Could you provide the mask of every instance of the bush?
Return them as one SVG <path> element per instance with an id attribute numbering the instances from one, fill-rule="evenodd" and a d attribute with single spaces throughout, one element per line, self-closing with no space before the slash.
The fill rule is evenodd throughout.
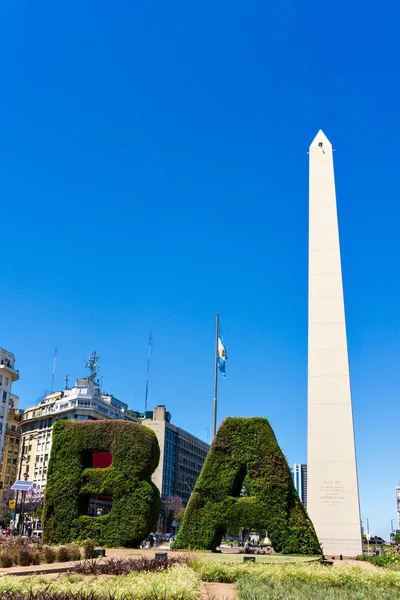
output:
<path id="1" fill-rule="evenodd" d="M 39 551 L 40 550 L 34 550 L 32 553 L 32 555 L 31 564 L 35 565 L 39 565 L 41 562 L 41 555 Z"/>
<path id="2" fill-rule="evenodd" d="M 67 547 L 66 546 L 62 546 L 58 549 L 57 556 L 57 561 L 60 562 L 68 562 L 70 559 L 69 551 Z"/>
<path id="3" fill-rule="evenodd" d="M 160 493 L 150 478 L 159 462 L 159 447 L 155 433 L 143 425 L 133 422 L 103 420 L 91 422 L 77 422 L 57 421 L 53 427 L 53 440 L 47 478 L 43 516 L 45 542 L 53 544 L 61 544 L 91 538 L 99 545 L 110 547 L 120 546 L 137 547 L 156 527 L 160 509 Z M 94 517 L 87 514 L 89 497 L 99 495 L 112 498 L 111 512 L 103 516 Z M 106 468 L 92 468 L 92 456 L 94 452 L 109 452 L 112 456 L 112 464 Z"/>
<path id="4" fill-rule="evenodd" d="M 384 567 L 397 569 L 400 568 L 400 556 L 395 554 L 387 554 L 383 555 L 376 556 L 362 555 L 356 556 L 356 560 L 369 562 L 374 565 L 380 567 Z"/>
<path id="5" fill-rule="evenodd" d="M 56 580 L 50 580 L 42 578 L 18 578 L 8 575 L 0 577 L 0 600 L 145 600 L 198 600 L 200 596 L 200 580 L 197 574 L 186 565 L 176 565 L 169 569 L 157 572 L 132 573 L 118 579 L 118 581 L 113 577 L 102 579 L 92 578 L 82 581 L 80 577 L 62 577 Z"/>
<path id="6" fill-rule="evenodd" d="M 8 554 L 4 552 L 1 552 L 0 555 L 0 567 L 3 568 L 8 568 L 13 566 L 13 561 L 12 557 Z"/>
<path id="7" fill-rule="evenodd" d="M 50 564 L 55 562 L 57 555 L 56 551 L 52 548 L 48 546 L 45 546 L 43 550 L 44 560 L 45 563 Z"/>
<path id="8" fill-rule="evenodd" d="M 369 600 L 374 598 L 381 600 L 398 600 L 398 591 L 394 589 L 387 590 L 374 586 L 367 587 L 361 584 L 351 584 L 341 587 L 336 587 L 322 584 L 320 585 L 309 582 L 298 582 L 295 587 L 291 582 L 279 581 L 264 583 L 250 577 L 245 577 L 238 580 L 236 587 L 238 594 L 238 600 L 279 600 L 283 599 L 288 600 L 308 599 L 313 600 Z"/>
<path id="9" fill-rule="evenodd" d="M 178 549 L 184 548 L 213 550 L 220 545 L 223 533 L 233 527 L 243 526 L 255 531 L 268 531 L 274 549 L 278 552 L 309 555 L 320 554 L 320 546 L 312 523 L 296 492 L 288 465 L 267 419 L 261 418 L 227 418 L 219 428 L 187 506 L 182 525 L 173 546 Z M 245 479 L 249 496 L 239 498 Z"/>
<path id="10" fill-rule="evenodd" d="M 33 558 L 33 554 L 29 548 L 22 548 L 19 550 L 18 557 L 18 561 L 19 565 L 24 566 L 29 566 L 32 562 Z"/>
<path id="11" fill-rule="evenodd" d="M 83 554 L 85 559 L 88 559 L 93 558 L 94 554 L 95 544 L 93 540 L 89 539 L 85 540 L 84 540 L 82 544 L 83 548 Z"/>
<path id="12" fill-rule="evenodd" d="M 161 561 L 155 558 L 141 557 L 122 559 L 112 558 L 101 562 L 93 560 L 86 560 L 75 565 L 72 569 L 74 572 L 86 575 L 98 575 L 102 574 L 117 575 L 124 575 L 133 572 L 148 572 L 165 570 L 177 565 L 187 564 L 190 558 L 183 556 L 168 556 L 165 560 Z"/>
<path id="13" fill-rule="evenodd" d="M 79 547 L 75 544 L 69 544 L 67 547 L 70 561 L 79 561 L 81 558 L 81 552 Z"/>

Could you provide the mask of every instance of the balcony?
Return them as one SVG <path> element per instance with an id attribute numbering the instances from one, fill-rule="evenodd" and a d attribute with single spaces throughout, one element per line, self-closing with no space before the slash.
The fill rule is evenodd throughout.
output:
<path id="1" fill-rule="evenodd" d="M 0 374 L 7 374 L 10 378 L 12 382 L 17 381 L 19 378 L 19 371 L 14 368 L 9 361 L 2 359 L 0 361 Z"/>

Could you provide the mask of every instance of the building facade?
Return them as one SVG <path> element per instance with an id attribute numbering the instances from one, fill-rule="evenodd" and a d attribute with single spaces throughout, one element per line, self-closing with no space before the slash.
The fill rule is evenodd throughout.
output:
<path id="1" fill-rule="evenodd" d="M 21 420 L 23 411 L 18 409 L 18 397 L 11 395 L 10 404 L 4 440 L 3 452 L 0 467 L 0 521 L 4 523 L 10 517 L 11 511 L 6 502 L 1 502 L 1 496 L 4 490 L 10 488 L 18 477 L 19 454 L 21 433 L 20 434 L 19 424 Z"/>
<path id="2" fill-rule="evenodd" d="M 11 389 L 13 383 L 19 379 L 18 371 L 15 368 L 15 358 L 12 353 L 0 347 L 0 457 L 2 457 L 5 438 L 7 425 L 8 411 L 12 404 L 13 395 Z"/>
<path id="3" fill-rule="evenodd" d="M 307 507 L 307 464 L 295 463 L 292 475 L 293 479 L 294 485 L 301 501 L 304 506 Z"/>
<path id="4" fill-rule="evenodd" d="M 54 422 L 58 420 L 88 420 L 111 419 L 134 421 L 140 421 L 140 414 L 129 409 L 127 405 L 109 394 L 101 392 L 99 384 L 90 377 L 76 380 L 75 386 L 49 394 L 38 404 L 24 411 L 21 423 L 21 444 L 19 469 L 23 478 L 33 482 L 35 486 L 41 489 L 45 487 L 52 440 L 52 430 Z"/>
<path id="5" fill-rule="evenodd" d="M 146 411 L 141 422 L 156 433 L 160 448 L 160 458 L 159 465 L 151 478 L 160 491 L 163 498 L 170 496 L 180 496 L 186 505 L 200 473 L 204 462 L 209 450 L 209 445 L 182 429 L 172 424 L 170 414 L 163 405 L 159 405 L 152 411 Z"/>

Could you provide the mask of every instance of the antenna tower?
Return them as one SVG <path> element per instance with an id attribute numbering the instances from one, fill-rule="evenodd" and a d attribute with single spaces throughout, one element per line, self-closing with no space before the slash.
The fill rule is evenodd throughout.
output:
<path id="1" fill-rule="evenodd" d="M 85 368 L 87 368 L 90 372 L 90 374 L 88 378 L 89 380 L 94 381 L 94 380 L 97 375 L 99 370 L 98 363 L 100 359 L 98 355 L 96 350 L 94 351 L 93 351 L 91 355 L 85 362 Z"/>
<path id="2" fill-rule="evenodd" d="M 153 340 L 151 332 L 149 333 L 148 348 L 147 365 L 146 378 L 145 399 L 145 405 L 144 410 L 147 411 L 148 399 L 149 380 L 150 368 L 151 354 L 152 352 Z"/>

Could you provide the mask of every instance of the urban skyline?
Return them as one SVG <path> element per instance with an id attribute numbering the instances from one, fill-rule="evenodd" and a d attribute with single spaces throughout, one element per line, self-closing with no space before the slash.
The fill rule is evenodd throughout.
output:
<path id="1" fill-rule="evenodd" d="M 50 389 L 54 348 L 59 348 L 55 387 L 62 390 L 66 373 L 79 378 L 86 353 L 97 347 L 102 359 L 103 386 L 138 411 L 143 408 L 148 334 L 154 335 L 149 402 L 166 404 L 181 426 L 207 441 L 207 429 L 211 429 L 215 314 L 219 312 L 229 357 L 227 377 L 219 386 L 219 417 L 260 415 L 268 418 L 290 463 L 306 462 L 307 380 L 307 150 L 319 127 L 335 142 L 341 242 L 362 520 L 368 518 L 372 529 L 388 535 L 393 516 L 393 484 L 400 481 L 395 453 L 375 451 L 376 437 L 392 436 L 400 387 L 400 282 L 395 276 L 400 248 L 397 223 L 399 215 L 398 146 L 399 137 L 396 26 L 399 7 L 392 3 L 371 11 L 359 4 L 293 3 L 280 7 L 266 3 L 205 3 L 200 12 L 193 4 L 180 2 L 168 8 L 141 3 L 98 3 L 95 9 L 72 0 L 66 12 L 61 5 L 3 3 L 1 47 L 7 59 L 3 67 L 1 96 L 2 142 L 0 150 L 3 261 L 1 269 L 2 345 L 16 354 L 21 377 L 14 387 L 24 409 Z"/>

